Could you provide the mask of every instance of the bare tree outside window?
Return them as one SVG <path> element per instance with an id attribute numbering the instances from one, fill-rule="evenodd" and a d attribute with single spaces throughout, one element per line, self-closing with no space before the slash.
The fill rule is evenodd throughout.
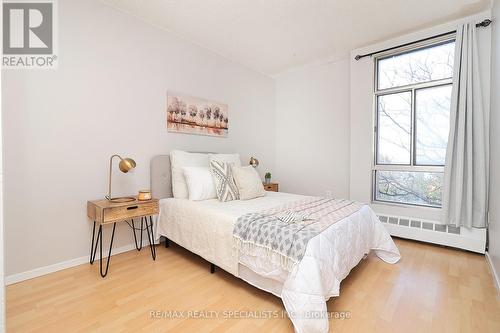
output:
<path id="1" fill-rule="evenodd" d="M 414 84 L 451 78 L 453 74 L 454 52 L 455 42 L 447 42 L 435 46 L 423 48 L 398 54 L 378 60 L 378 67 L 379 71 L 378 82 L 378 89 L 380 90 L 397 87 L 406 86 Z"/>
<path id="2" fill-rule="evenodd" d="M 455 40 L 446 40 L 425 46 L 376 59 L 376 85 L 375 89 L 376 109 L 374 183 L 374 200 L 435 207 L 442 207 L 442 187 L 444 166 L 449 129 L 451 91 Z"/>
<path id="3" fill-rule="evenodd" d="M 444 165 L 449 132 L 450 116 L 451 90 L 451 85 L 440 86 L 417 90 L 415 99 L 416 103 L 416 111 L 415 115 L 416 119 L 415 127 L 416 137 L 416 159 L 415 163 L 419 165 Z"/>
<path id="4" fill-rule="evenodd" d="M 378 96 L 378 126 L 381 130 L 378 133 L 378 151 L 377 162 L 381 164 L 410 164 L 411 127 L 411 92 L 403 92 L 401 93 Z"/>

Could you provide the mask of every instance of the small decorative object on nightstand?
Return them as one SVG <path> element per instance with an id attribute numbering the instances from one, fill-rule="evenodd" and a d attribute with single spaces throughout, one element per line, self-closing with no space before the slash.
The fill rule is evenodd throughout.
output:
<path id="1" fill-rule="evenodd" d="M 270 172 L 266 172 L 265 177 L 265 183 L 267 184 L 271 182 L 271 174 Z"/>
<path id="2" fill-rule="evenodd" d="M 150 190 L 140 190 L 138 194 L 138 200 L 140 201 L 144 201 L 151 200 L 152 198 L 152 196 Z"/>
<path id="3" fill-rule="evenodd" d="M 269 182 L 271 183 L 263 183 L 264 187 L 265 190 L 268 191 L 278 192 L 279 190 L 279 184 L 277 183 L 273 183 Z"/>
<path id="4" fill-rule="evenodd" d="M 136 248 L 139 252 L 142 248 L 142 238 L 144 228 L 147 232 L 153 261 L 156 257 L 156 251 L 154 242 L 153 225 L 153 221 L 152 216 L 158 214 L 159 210 L 158 199 L 153 199 L 145 201 L 140 201 L 135 197 L 131 197 L 134 201 L 122 202 L 113 202 L 107 199 L 91 201 L 87 201 L 87 214 L 89 218 L 93 220 L 93 229 L 92 242 L 90 252 L 90 264 L 94 263 L 98 244 L 100 249 L 100 273 L 102 277 L 106 276 L 108 271 L 116 224 L 120 222 L 126 222 L 133 230 Z M 113 224 L 109 249 L 105 271 L 103 271 L 102 253 L 103 225 Z M 140 229 L 135 227 L 134 219 L 140 219 Z M 140 245 L 138 245 L 137 239 L 136 230 L 140 230 Z M 96 224 L 98 224 L 97 238 L 94 243 Z"/>

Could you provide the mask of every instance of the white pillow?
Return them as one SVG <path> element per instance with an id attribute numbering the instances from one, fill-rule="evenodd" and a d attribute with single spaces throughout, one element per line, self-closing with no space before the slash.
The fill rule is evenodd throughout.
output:
<path id="1" fill-rule="evenodd" d="M 217 198 L 214 182 L 209 167 L 184 167 L 182 169 L 184 173 L 185 179 L 187 184 L 189 200 L 195 201 L 212 199 Z"/>
<path id="2" fill-rule="evenodd" d="M 241 165 L 240 155 L 236 153 L 234 154 L 209 154 L 209 157 L 210 161 L 214 160 L 231 164 L 235 166 L 240 167 Z"/>
<path id="3" fill-rule="evenodd" d="M 238 189 L 240 200 L 246 200 L 264 196 L 266 195 L 261 179 L 256 170 L 251 166 L 239 167 L 233 166 L 232 169 L 235 182 Z"/>
<path id="4" fill-rule="evenodd" d="M 196 166 L 201 167 L 208 167 L 209 163 L 209 158 L 208 154 L 198 153 L 190 153 L 178 150 L 173 150 L 170 154 L 171 167 L 172 175 L 172 190 L 174 198 L 185 199 L 189 198 L 189 193 L 182 168 L 187 167 L 192 167 Z"/>

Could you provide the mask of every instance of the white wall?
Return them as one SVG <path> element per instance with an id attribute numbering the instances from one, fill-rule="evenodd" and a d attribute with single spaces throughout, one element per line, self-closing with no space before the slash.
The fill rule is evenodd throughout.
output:
<path id="1" fill-rule="evenodd" d="M 114 174 L 114 194 L 130 194 L 149 186 L 149 163 L 151 156 L 168 153 L 173 148 L 202 151 L 239 152 L 245 164 L 252 154 L 261 160 L 260 170 L 274 170 L 275 147 L 274 80 L 250 70 L 125 14 L 109 8 L 97 1 L 59 0 L 59 68 L 55 70 L 4 70 L 3 99 L 5 170 L 5 189 L 6 274 L 10 275 L 88 255 L 92 226 L 86 215 L 86 200 L 101 198 L 106 194 L 108 162 L 110 154 L 117 153 L 135 158 L 138 168 L 131 174 Z M 165 107 L 167 89 L 224 102 L 229 105 L 229 138 L 223 138 L 167 133 Z M 117 229 L 114 247 L 118 248 L 134 241 L 126 224 Z M 105 233 L 106 240 L 110 232 L 108 228 Z"/>
<path id="2" fill-rule="evenodd" d="M 5 267 L 5 263 L 4 256 L 5 258 L 4 245 L 4 208 L 3 202 L 4 198 L 3 189 L 3 142 L 2 135 L 3 131 L 2 120 L 2 94 L 0 94 L 0 333 L 4 333 L 5 329 Z M 4 27 L 3 26 L 3 6 L 0 6 L 0 26 Z M 3 40 L 0 44 L 0 54 L 3 54 Z M 3 76 L 0 70 L 0 91 L 1 89 Z M 2 39 L 0 36 L 0 40 Z"/>
<path id="3" fill-rule="evenodd" d="M 324 195 L 330 193 L 336 197 L 349 197 L 349 64 L 348 60 L 344 59 L 336 62 L 312 65 L 286 72 L 276 76 L 276 170 L 275 174 L 280 183 L 280 189 L 287 192 L 315 195 Z"/>
<path id="4" fill-rule="evenodd" d="M 350 101 L 351 105 L 350 122 L 351 130 L 350 135 L 351 139 L 350 170 L 350 193 L 351 199 L 366 202 L 371 201 L 371 191 L 373 156 L 373 143 L 374 109 L 373 105 L 374 63 L 373 58 L 368 57 L 357 61 L 353 58 L 358 54 L 363 54 L 372 52 L 443 33 L 455 30 L 461 20 L 452 22 L 403 36 L 380 43 L 352 51 L 350 63 Z M 478 31 L 481 75 L 485 107 L 489 109 L 490 81 L 490 70 L 491 28 L 480 28 Z M 372 204 L 372 207 L 377 213 L 418 218 L 439 222 L 441 218 L 441 210 L 434 208 L 425 208 L 386 204 Z M 479 22 L 488 17 L 492 14 L 488 11 L 465 19 L 471 19 Z"/>
<path id="5" fill-rule="evenodd" d="M 490 136 L 491 143 L 490 146 L 490 202 L 489 227 L 489 255 L 493 269 L 496 275 L 498 284 L 498 277 L 500 277 L 500 143 L 500 53 L 500 1 L 495 0 L 492 11 L 493 18 L 492 45 L 492 56 L 491 87 L 492 94 L 491 99 Z"/>

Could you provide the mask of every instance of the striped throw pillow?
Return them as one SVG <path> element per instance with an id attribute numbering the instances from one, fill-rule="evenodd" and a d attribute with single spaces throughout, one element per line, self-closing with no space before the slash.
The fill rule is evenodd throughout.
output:
<path id="1" fill-rule="evenodd" d="M 210 160 L 210 169 L 214 178 L 216 189 L 217 199 L 218 197 L 219 201 L 225 202 L 239 199 L 239 192 L 234 180 L 231 165 L 231 163 L 227 163 L 215 160 Z"/>

